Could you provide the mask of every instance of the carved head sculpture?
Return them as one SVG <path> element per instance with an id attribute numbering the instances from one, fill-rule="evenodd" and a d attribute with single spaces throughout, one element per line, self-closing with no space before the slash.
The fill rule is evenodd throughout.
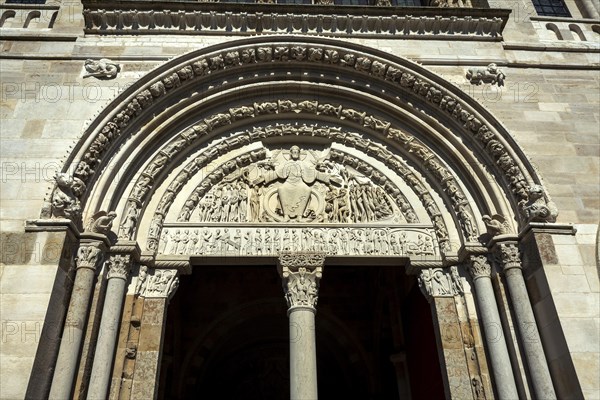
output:
<path id="1" fill-rule="evenodd" d="M 300 156 L 300 147 L 295 145 L 290 148 L 290 155 L 292 160 L 298 160 Z"/>
<path id="2" fill-rule="evenodd" d="M 543 189 L 541 185 L 531 185 L 529 188 L 528 192 L 530 201 L 533 201 L 544 197 L 544 194 Z"/>

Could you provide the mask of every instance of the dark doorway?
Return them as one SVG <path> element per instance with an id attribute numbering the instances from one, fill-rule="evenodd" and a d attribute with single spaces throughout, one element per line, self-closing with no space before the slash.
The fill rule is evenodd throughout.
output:
<path id="1" fill-rule="evenodd" d="M 289 397 L 289 362 L 287 306 L 284 299 L 281 282 L 275 266 L 196 266 L 192 275 L 182 277 L 180 286 L 169 307 L 159 387 L 159 399 L 208 399 L 281 400 Z M 399 399 L 398 378 L 391 356 L 406 351 L 406 339 L 413 345 L 430 347 L 426 357 L 408 358 L 406 367 L 427 368 L 427 379 L 440 374 L 430 313 L 427 308 L 403 312 L 406 294 L 415 286 L 413 277 L 408 277 L 398 268 L 355 266 L 326 266 L 320 288 L 316 319 L 317 354 L 319 399 Z M 402 314 L 409 314 L 416 328 L 408 331 L 404 325 L 413 323 L 402 318 Z M 421 329 L 430 329 L 426 344 L 420 338 Z M 428 393 L 436 396 L 438 390 Z"/>

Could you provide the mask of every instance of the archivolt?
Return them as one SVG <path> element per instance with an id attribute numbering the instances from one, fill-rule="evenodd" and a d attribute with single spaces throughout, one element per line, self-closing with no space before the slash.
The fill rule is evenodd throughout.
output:
<path id="1" fill-rule="evenodd" d="M 430 177 L 450 199 L 449 182 L 461 193 L 465 189 L 476 201 L 477 211 L 457 208 L 461 204 L 450 200 L 456 220 L 461 220 L 460 212 L 473 216 L 498 212 L 524 223 L 518 206 L 527 201 L 527 187 L 540 183 L 540 179 L 510 135 L 492 115 L 474 100 L 435 74 L 410 61 L 359 45 L 328 39 L 276 36 L 232 41 L 190 53 L 166 63 L 144 77 L 113 101 L 88 128 L 65 167 L 65 171 L 73 170 L 80 187 L 85 187 L 80 196 L 88 216 L 102 208 L 126 210 L 128 198 L 133 198 L 138 213 L 151 194 L 150 186 L 162 180 L 194 150 L 223 132 L 238 129 L 244 125 L 292 117 L 338 124 L 368 134 L 392 145 L 422 167 L 423 174 Z M 128 166 L 121 177 L 107 169 L 111 161 Z M 127 187 L 135 187 L 138 192 L 124 196 Z M 380 150 L 366 146 L 363 150 L 377 155 Z M 259 99 L 256 104 L 242 103 L 253 96 Z M 146 189 L 140 182 L 148 177 L 151 183 Z M 354 147 L 363 146 L 357 137 Z M 138 175 L 137 184 L 130 183 Z M 451 165 L 451 174 L 445 165 Z M 490 183 L 490 171 L 494 177 Z"/>

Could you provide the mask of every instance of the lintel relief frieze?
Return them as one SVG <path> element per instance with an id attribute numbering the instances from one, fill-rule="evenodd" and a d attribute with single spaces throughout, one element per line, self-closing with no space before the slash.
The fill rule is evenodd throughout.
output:
<path id="1" fill-rule="evenodd" d="M 349 256 L 414 256 L 430 259 L 439 258 L 440 253 L 436 236 L 432 228 L 413 226 L 373 226 L 357 227 L 328 224 L 289 226 L 277 226 L 273 224 L 248 226 L 248 224 L 214 224 L 209 226 L 196 224 L 166 224 L 162 231 L 157 250 L 158 254 L 178 255 L 259 256 L 275 256 L 282 252 L 312 251 L 334 256 L 338 255 Z"/>

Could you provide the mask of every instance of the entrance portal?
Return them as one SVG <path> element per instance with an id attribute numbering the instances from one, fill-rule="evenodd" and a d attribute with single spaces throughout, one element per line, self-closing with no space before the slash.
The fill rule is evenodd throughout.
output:
<path id="1" fill-rule="evenodd" d="M 201 397 L 205 399 L 281 399 L 289 396 L 289 341 L 295 339 L 289 336 L 286 305 L 281 287 L 281 280 L 273 266 L 197 266 L 191 276 L 182 279 L 180 288 L 169 306 L 158 398 L 184 399 Z M 444 394 L 430 309 L 412 277 L 406 276 L 396 268 L 365 266 L 328 266 L 325 273 L 326 280 L 320 288 L 316 327 L 317 362 L 319 399 L 402 399 L 411 384 L 415 385 L 412 398 L 419 398 L 423 386 L 429 398 L 443 398 Z M 400 354 L 407 362 L 401 366 L 394 364 Z M 399 376 L 401 368 L 412 373 L 408 376 Z M 428 384 L 423 382 L 426 375 Z"/>

